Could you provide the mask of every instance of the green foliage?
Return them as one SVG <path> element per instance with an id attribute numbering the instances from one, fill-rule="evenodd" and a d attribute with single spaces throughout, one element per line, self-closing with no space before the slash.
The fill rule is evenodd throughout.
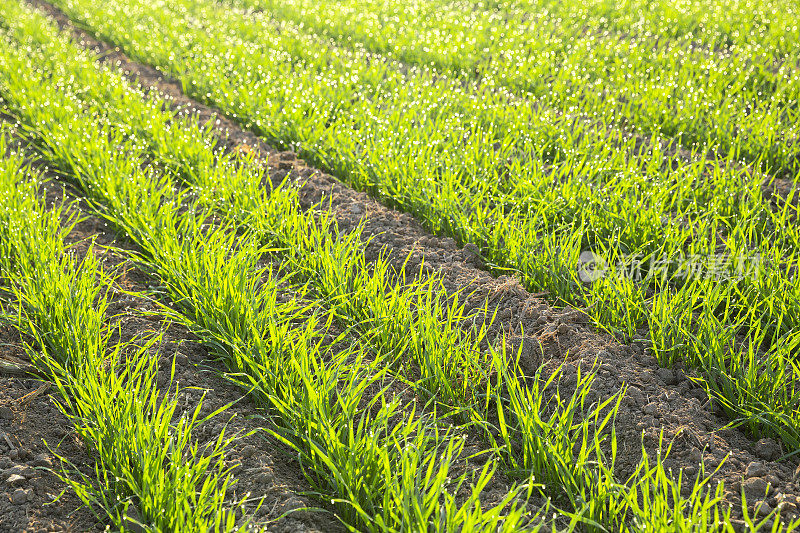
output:
<path id="1" fill-rule="evenodd" d="M 800 314 L 800 278 L 791 274 L 797 267 L 798 234 L 796 201 L 771 198 L 763 189 L 781 181 L 796 185 L 798 174 L 798 39 L 793 27 L 775 21 L 776 14 L 797 11 L 790 1 L 700 2 L 679 11 L 666 3 L 567 2 L 557 6 L 533 1 L 483 4 L 333 1 L 311 9 L 307 1 L 248 0 L 152 2 L 137 0 L 95 6 L 88 0 L 60 0 L 55 2 L 101 37 L 120 45 L 126 52 L 177 77 L 189 95 L 213 105 L 276 145 L 297 150 L 303 157 L 390 204 L 417 215 L 430 229 L 476 245 L 495 268 L 517 272 L 531 291 L 547 291 L 554 301 L 580 307 L 623 342 L 650 325 L 656 359 L 671 364 L 700 337 L 718 329 L 711 315 L 686 306 L 703 298 L 709 279 L 721 286 L 727 317 L 722 329 L 780 330 L 779 337 L 796 333 Z M 779 405 L 724 389 L 735 420 L 785 420 L 752 430 L 781 437 L 794 451 L 800 430 L 796 396 Z M 588 285 L 577 280 L 577 263 L 582 250 L 600 254 L 615 274 Z M 702 353 L 687 360 L 699 370 L 736 381 L 741 376 L 712 354 Z M 783 365 L 790 385 L 798 378 L 792 365 Z M 756 307 L 758 324 L 741 320 Z M 667 324 L 670 313 L 682 317 L 678 327 Z M 628 280 L 631 266 L 643 276 Z M 678 302 L 670 299 L 671 290 L 683 294 Z"/>
<path id="2" fill-rule="evenodd" d="M 76 432 L 96 458 L 91 476 L 64 460 L 60 476 L 97 516 L 123 528 L 130 504 L 137 507 L 144 524 L 154 531 L 238 530 L 225 492 L 232 478 L 223 460 L 230 439 L 221 434 L 215 444 L 202 448 L 192 438 L 193 429 L 218 412 L 200 419 L 201 402 L 186 416 L 178 416 L 177 390 L 168 391 L 157 388 L 158 336 L 113 343 L 118 333 L 108 320 L 108 289 L 113 281 L 103 271 L 91 245 L 80 262 L 63 240 L 78 221 L 72 206 L 57 205 L 49 211 L 39 197 L 43 184 L 22 165 L 22 157 L 12 154 L 0 162 L 0 268 L 4 283 L 3 291 L 8 307 L 1 318 L 20 330 L 27 353 L 37 369 L 54 385 L 58 395 L 60 411 L 75 425 Z M 6 132 L 0 136 L 0 152 L 7 153 Z"/>
<path id="3" fill-rule="evenodd" d="M 264 187 L 264 168 L 249 156 L 221 153 L 210 127 L 181 117 L 75 47 L 36 14 L 11 2 L 0 6 L 0 97 L 34 148 L 88 199 L 90 207 L 139 247 L 132 255 L 155 281 L 164 314 L 192 330 L 261 409 L 265 429 L 294 452 L 315 492 L 352 531 L 509 531 L 564 526 L 604 530 L 710 529 L 731 518 L 705 476 L 698 477 L 689 496 L 681 492 L 681 480 L 645 455 L 634 477 L 616 480 L 614 419 L 624 391 L 603 400 L 592 396 L 593 373 L 580 375 L 574 393 L 560 393 L 557 370 L 525 377 L 504 351 L 489 345 L 487 335 L 435 276 L 409 279 L 384 260 L 365 261 L 361 230 L 342 233 L 324 203 L 303 212 L 292 186 Z M 609 109 L 558 78 L 550 99 L 519 89 L 513 70 L 496 71 L 499 90 L 483 90 L 490 71 L 435 62 L 436 68 L 403 65 L 363 49 L 341 46 L 301 28 L 260 15 L 193 0 L 159 3 L 130 0 L 99 6 L 83 0 L 58 2 L 97 33 L 178 77 L 189 94 L 215 105 L 276 144 L 292 147 L 349 182 L 419 216 L 434 230 L 477 244 L 497 268 L 516 269 L 530 288 L 548 290 L 556 301 L 581 305 L 600 324 L 626 341 L 647 325 L 657 358 L 666 363 L 686 361 L 699 369 L 711 395 L 752 432 L 776 435 L 797 448 L 796 333 L 800 288 L 783 269 L 795 264 L 797 236 L 791 207 L 773 210 L 756 186 L 764 170 L 796 171 L 778 149 L 758 150 L 744 136 L 718 136 L 725 157 L 703 159 L 699 148 L 686 155 L 657 135 L 633 137 Z M 100 370 L 120 356 L 105 346 L 109 335 L 95 265 L 73 265 L 26 245 L 24 239 L 0 239 L 4 257 L 40 257 L 40 266 L 62 276 L 53 288 L 19 292 L 21 324 L 51 353 L 45 365 L 55 376 L 72 376 L 72 363 L 104 379 L 73 396 L 80 385 L 64 377 L 64 410 L 91 421 L 81 435 L 98 445 L 98 475 L 122 478 L 112 495 L 96 490 L 93 480 L 68 478 L 84 502 L 98 504 L 117 524 L 132 494 L 146 503 L 148 524 L 168 531 L 179 510 L 154 517 L 166 490 L 202 484 L 195 522 L 186 529 L 234 528 L 233 514 L 222 512 L 222 496 L 230 479 L 222 461 L 226 438 L 201 455 L 189 437 L 199 414 L 174 425 L 174 402 L 148 389 L 155 367 L 146 345 L 113 373 Z M 611 266 L 631 256 L 644 260 L 716 252 L 721 243 L 732 253 L 755 249 L 773 261 L 737 279 L 729 266 L 722 283 L 682 275 L 675 264 L 633 280 L 617 271 L 588 285 L 577 276 L 582 251 L 591 247 Z M 76 304 L 95 310 L 76 317 L 99 335 L 71 340 L 65 319 L 31 311 L 48 305 L 70 314 L 63 287 L 77 293 Z M 481 506 L 484 490 L 499 470 L 520 482 L 492 506 Z M 466 455 L 463 433 L 476 432 L 487 446 L 483 467 Z M 60 240 L 75 219 L 42 235 L 43 243 Z M 119 453 L 142 460 L 110 466 Z M 793 113 L 781 100 L 769 112 Z M 164 473 L 153 469 L 165 460 L 176 465 Z M 532 495 L 552 498 L 538 509 Z M 754 167 L 738 167 L 739 151 Z M 750 343 L 738 344 L 738 333 L 749 335 Z"/>

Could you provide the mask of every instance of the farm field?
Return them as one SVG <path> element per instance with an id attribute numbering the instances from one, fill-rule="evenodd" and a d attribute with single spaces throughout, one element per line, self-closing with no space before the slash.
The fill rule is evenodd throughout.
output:
<path id="1" fill-rule="evenodd" d="M 800 178 L 800 7 L 791 0 L 699 0 L 694 3 L 518 0 L 512 1 L 283 0 L 3 0 L 0 14 L 0 531 L 771 531 L 800 531 L 800 232 L 797 185 Z"/>

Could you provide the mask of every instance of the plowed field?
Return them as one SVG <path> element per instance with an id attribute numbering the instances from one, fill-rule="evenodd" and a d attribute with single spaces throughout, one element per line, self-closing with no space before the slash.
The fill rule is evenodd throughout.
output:
<path id="1" fill-rule="evenodd" d="M 800 233 L 797 184 L 800 179 L 800 9 L 788 0 L 667 2 L 545 1 L 251 0 L 4 0 L 0 5 L 0 531 L 638 531 L 791 531 L 800 529 Z"/>

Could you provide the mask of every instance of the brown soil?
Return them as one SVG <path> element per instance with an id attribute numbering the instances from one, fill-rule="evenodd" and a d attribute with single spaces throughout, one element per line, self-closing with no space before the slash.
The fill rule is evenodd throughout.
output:
<path id="1" fill-rule="evenodd" d="M 52 393 L 40 380 L 6 376 L 0 372 L 0 532 L 41 531 L 88 531 L 96 529 L 94 517 L 81 504 L 77 497 L 48 469 L 59 466 L 57 454 L 79 465 L 90 465 L 83 445 L 74 435 L 70 424 L 53 403 Z M 0 331 L 0 342 L 2 346 L 2 356 L 10 355 L 23 356 L 16 332 L 4 326 Z M 24 478 L 8 483 L 15 474 Z M 57 498 L 65 490 L 63 497 Z"/>
<path id="2" fill-rule="evenodd" d="M 76 27 L 61 11 L 41 0 L 28 0 L 48 13 L 83 46 L 99 53 L 98 59 L 119 67 L 128 78 L 162 93 L 175 107 L 199 115 L 202 120 L 214 119 L 215 128 L 228 149 L 256 149 L 270 163 L 274 182 L 288 176 L 305 184 L 300 193 L 305 207 L 328 198 L 342 228 L 350 228 L 363 221 L 365 237 L 372 237 L 366 254 L 373 259 L 382 249 L 399 269 L 411 253 L 406 267 L 409 274 L 416 274 L 424 257 L 425 269 L 439 274 L 448 290 L 470 292 L 469 306 L 478 307 L 487 301 L 498 313 L 493 334 L 506 333 L 512 346 L 522 346 L 524 367 L 530 372 L 541 362 L 551 366 L 566 362 L 563 389 L 568 392 L 576 369 L 599 365 L 594 392 L 597 398 L 606 398 L 627 384 L 629 388 L 617 420 L 617 435 L 620 450 L 616 467 L 622 479 L 631 473 L 639 457 L 642 444 L 654 455 L 660 431 L 674 443 L 666 465 L 684 469 L 685 474 L 693 474 L 702 460 L 711 471 L 723 462 L 714 478 L 726 482 L 726 498 L 733 504 L 739 503 L 739 490 L 743 486 L 751 503 L 762 497 L 757 493 L 765 481 L 770 484 L 768 503 L 773 506 L 781 502 L 786 516 L 793 514 L 800 505 L 796 459 L 777 461 L 787 451 L 772 439 L 753 440 L 740 429 L 723 429 L 729 422 L 715 410 L 704 393 L 689 380 L 690 370 L 660 368 L 643 343 L 622 345 L 590 324 L 579 310 L 553 307 L 536 295 L 529 294 L 515 278 L 491 276 L 474 247 L 459 248 L 452 239 L 433 236 L 413 217 L 387 208 L 365 194 L 352 190 L 334 178 L 307 166 L 291 152 L 278 152 L 216 110 L 186 97 L 175 80 L 148 66 L 133 62 L 115 48 Z"/>

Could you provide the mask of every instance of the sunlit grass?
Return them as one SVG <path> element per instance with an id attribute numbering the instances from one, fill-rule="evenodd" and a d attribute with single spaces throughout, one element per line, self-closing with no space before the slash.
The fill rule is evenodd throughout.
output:
<path id="1" fill-rule="evenodd" d="M 653 48 L 654 33 L 628 39 L 588 34 L 571 59 L 561 50 L 582 27 L 567 19 L 549 31 L 554 39 L 530 40 L 517 10 L 478 27 L 440 27 L 437 17 L 424 22 L 431 32 L 459 36 L 445 59 L 431 61 L 424 40 L 398 34 L 407 50 L 423 50 L 413 59 L 351 45 L 347 39 L 373 39 L 352 27 L 334 42 L 295 24 L 272 21 L 269 14 L 248 12 L 197 0 L 162 3 L 132 1 L 95 8 L 82 0 L 65 0 L 57 3 L 101 36 L 122 46 L 128 53 L 179 78 L 187 94 L 214 105 L 270 141 L 299 151 L 303 156 L 388 203 L 417 215 L 434 231 L 476 244 L 492 265 L 518 273 L 530 291 L 548 291 L 556 302 L 581 308 L 624 342 L 648 329 L 655 356 L 665 364 L 675 364 L 676 347 L 688 347 L 694 355 L 685 359 L 711 381 L 737 381 L 739 388 L 711 386 L 754 433 L 780 436 L 792 451 L 798 447 L 797 371 L 789 356 L 800 310 L 800 286 L 796 276 L 798 236 L 796 202 L 771 203 L 762 193 L 762 181 L 779 178 L 797 181 L 797 71 L 784 65 L 778 71 L 757 69 L 760 51 L 739 44 L 733 54 L 712 53 L 679 39 Z M 756 372 L 745 359 L 732 366 L 704 348 L 702 339 L 718 320 L 739 339 L 769 331 L 765 338 L 782 347 L 770 355 L 782 369 L 787 393 L 765 401 L 757 383 L 739 379 Z M 636 262 L 642 277 L 629 279 L 621 272 L 589 285 L 578 278 L 578 258 L 586 250 L 602 257 L 613 269 Z M 558 74 L 538 76 L 490 51 L 522 45 L 542 48 L 542 54 L 518 55 Z M 787 34 L 768 45 L 790 65 L 798 52 Z M 662 328 L 674 304 L 683 316 L 700 317 L 683 327 Z M 562 66 L 569 61 L 595 68 L 592 76 L 573 75 Z M 486 70 L 468 63 L 488 53 L 493 58 Z M 295 2 L 274 16 L 302 17 Z M 668 287 L 686 296 L 680 302 L 658 293 Z M 519 30 L 519 40 L 498 41 L 500 26 L 507 35 Z M 545 84 L 534 90 L 520 88 L 513 79 Z M 721 298 L 713 309 L 701 309 L 708 297 Z M 754 19 L 754 32 L 769 25 Z M 336 1 L 324 9 L 335 10 L 346 4 Z M 331 16 L 332 25 L 348 18 Z"/>
<path id="2" fill-rule="evenodd" d="M 128 342 L 111 342 L 118 333 L 108 318 L 108 289 L 113 280 L 102 270 L 92 247 L 80 260 L 63 240 L 77 222 L 75 211 L 61 204 L 48 211 L 40 197 L 42 183 L 24 166 L 20 155 L 9 155 L 0 162 L 0 270 L 3 280 L 3 321 L 14 325 L 22 335 L 25 348 L 36 369 L 55 386 L 58 409 L 69 419 L 95 461 L 90 475 L 63 457 L 59 476 L 99 518 L 121 528 L 126 522 L 130 505 L 136 508 L 139 519 L 161 531 L 235 530 L 235 503 L 227 500 L 226 490 L 232 478 L 223 460 L 231 439 L 223 434 L 210 446 L 200 446 L 192 438 L 193 429 L 212 416 L 200 417 L 201 401 L 192 412 L 179 415 L 176 391 L 158 389 L 157 335 Z M 7 154 L 6 131 L 0 133 L 0 153 Z"/>
<path id="3" fill-rule="evenodd" d="M 140 247 L 134 257 L 157 281 L 165 313 L 190 328 L 265 411 L 265 428 L 295 452 L 320 499 L 329 502 L 345 526 L 367 530 L 510 530 L 542 524 L 545 514 L 559 509 L 566 524 L 649 530 L 654 510 L 663 510 L 678 530 L 692 530 L 730 517 L 705 477 L 697 477 L 692 494 L 682 497 L 678 481 L 645 456 L 635 477 L 619 481 L 612 476 L 616 450 L 613 422 L 623 391 L 594 405 L 586 401 L 593 379 L 585 374 L 572 394 L 553 392 L 557 374 L 521 375 L 510 354 L 486 344 L 485 330 L 465 328 L 465 310 L 432 278 L 408 279 L 382 260 L 366 263 L 360 231 L 342 235 L 323 203 L 304 213 L 292 188 L 263 189 L 263 169 L 253 159 L 221 154 L 209 129 L 173 116 L 157 98 L 145 96 L 77 50 L 39 17 L 13 6 L 2 6 L 0 19 L 6 28 L 0 48 L 0 94 L 7 109 L 21 120 L 26 138 L 90 200 L 91 207 Z M 317 130 L 307 107 L 282 125 L 309 129 L 285 135 L 264 125 L 261 132 L 284 143 L 303 139 L 304 149 L 341 174 L 424 217 L 432 227 L 478 243 L 499 266 L 517 266 L 529 286 L 545 288 L 561 301 L 585 306 L 587 313 L 624 342 L 648 325 L 656 355 L 667 363 L 684 359 L 702 370 L 710 392 L 755 433 L 777 434 L 796 447 L 794 342 L 793 301 L 776 297 L 789 281 L 778 270 L 747 272 L 758 284 L 681 283 L 673 269 L 665 286 L 636 282 L 615 274 L 587 286 L 577 276 L 581 250 L 589 244 L 610 261 L 629 256 L 708 251 L 710 229 L 722 228 L 776 254 L 775 241 L 755 231 L 774 225 L 789 229 L 790 212 L 768 212 L 744 171 L 691 163 L 679 167 L 680 180 L 655 163 L 623 153 L 614 162 L 627 165 L 621 174 L 602 169 L 591 180 L 575 180 L 576 174 L 593 166 L 585 158 L 612 155 L 617 147 L 601 147 L 603 128 L 583 140 L 568 138 L 553 150 L 527 152 L 547 162 L 511 158 L 510 175 L 529 172 L 532 180 L 489 179 L 488 169 L 519 140 L 508 136 L 514 121 L 487 130 L 492 110 L 473 123 L 450 111 L 487 107 L 470 89 L 420 73 L 420 84 L 408 83 L 409 91 L 438 91 L 440 124 L 429 100 L 413 108 L 420 126 L 413 135 L 382 140 L 376 128 L 369 150 L 340 129 Z M 381 98 L 365 99 L 358 125 L 391 129 L 404 121 L 401 79 L 379 64 L 373 74 L 387 79 Z M 464 458 L 461 432 L 477 427 L 491 459 L 484 469 L 449 477 Z M 522 482 L 490 507 L 480 505 L 482 490 L 498 469 Z M 211 61 L 220 50 L 198 31 L 185 28 L 168 35 L 178 50 L 190 36 Z M 755 340 L 745 353 L 721 334 L 744 325 Z M 765 380 L 753 371 L 756 354 L 767 353 L 780 380 Z M 212 83 L 213 68 L 190 62 L 183 81 Z M 272 105 L 262 90 L 279 90 L 262 83 L 238 86 L 254 93 L 248 104 Z M 161 5 L 116 14 L 111 26 L 127 17 L 160 14 Z M 166 32 L 182 22 L 164 15 L 148 29 Z M 410 402 L 390 397 L 388 387 L 407 387 L 415 394 Z M 553 507 L 527 508 L 532 493 L 552 498 Z M 674 327 L 666 318 L 675 307 L 686 316 Z M 225 111 L 241 113 L 244 100 L 231 99 Z M 485 146 L 496 134 L 503 139 L 493 155 Z M 738 203 L 718 192 L 738 186 Z M 288 303 L 277 298 L 282 289 L 299 296 Z M 394 122 L 380 123 L 381 106 L 386 106 Z M 629 196 L 637 191 L 648 204 L 644 210 Z M 298 64 L 286 80 L 299 79 L 305 67 Z M 214 90 L 228 91 L 227 79 L 217 78 Z M 342 94 L 319 92 L 320 102 Z M 665 208 L 677 223 L 661 220 Z M 544 129 L 551 113 L 537 118 Z M 622 149 L 636 143 L 621 136 Z M 576 141 L 584 152 L 564 148 Z M 401 181 L 387 179 L 402 168 Z M 441 165 L 422 164 L 429 155 Z M 370 73 L 371 64 L 352 63 Z M 216 102 L 221 92 L 203 96 Z M 693 216 L 703 224 L 686 225 Z M 669 184 L 665 193 L 652 187 Z"/>

